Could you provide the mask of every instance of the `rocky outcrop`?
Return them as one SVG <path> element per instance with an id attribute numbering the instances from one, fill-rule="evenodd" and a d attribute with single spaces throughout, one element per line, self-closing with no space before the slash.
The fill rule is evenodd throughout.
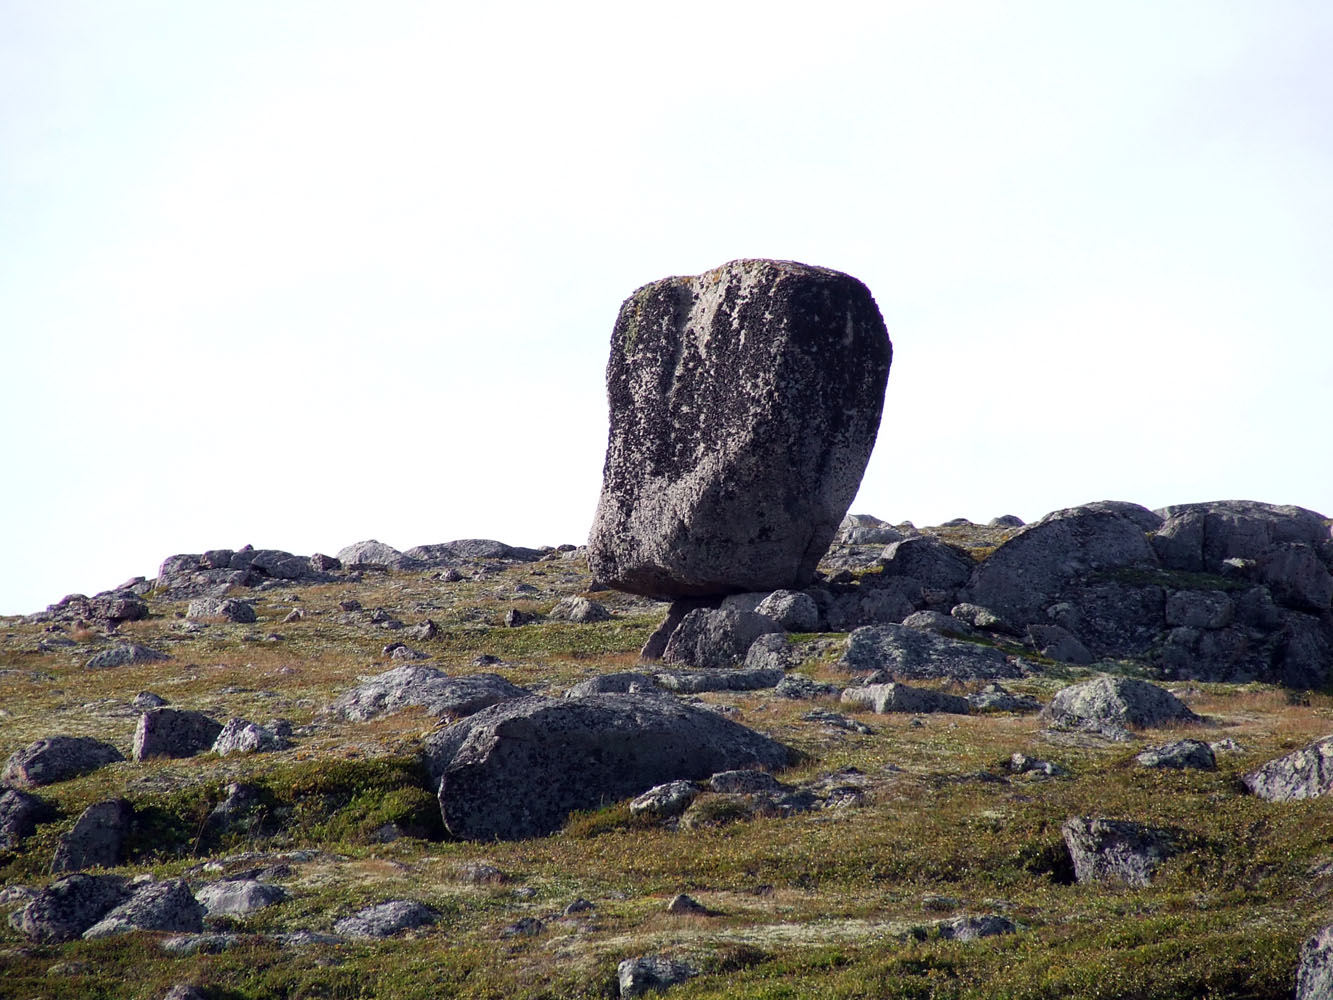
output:
<path id="1" fill-rule="evenodd" d="M 1333 790 L 1333 736 L 1328 736 L 1292 753 L 1268 762 L 1242 778 L 1245 787 L 1257 797 L 1276 802 L 1291 801 L 1322 796 Z"/>
<path id="2" fill-rule="evenodd" d="M 88 773 L 108 764 L 125 760 L 124 756 L 112 745 L 90 737 L 55 736 L 36 741 L 13 753 L 8 759 L 0 776 L 0 784 L 18 788 L 38 787 L 62 781 Z"/>
<path id="3" fill-rule="evenodd" d="M 1296 981 L 1295 1000 L 1326 1000 L 1333 995 L 1333 924 L 1322 928 L 1303 943 L 1300 952 Z"/>
<path id="4" fill-rule="evenodd" d="M 363 681 L 361 685 L 346 692 L 326 708 L 327 713 L 352 721 L 364 721 L 412 706 L 423 706 L 427 713 L 438 718 L 459 718 L 496 704 L 524 696 L 530 693 L 496 674 L 485 673 L 452 677 L 434 668 L 418 666 L 401 666 Z"/>
<path id="5" fill-rule="evenodd" d="M 1172 832 L 1134 822 L 1093 817 L 1074 817 L 1062 825 L 1062 834 L 1072 862 L 1077 880 L 1081 883 L 1119 881 L 1138 888 L 1148 885 L 1158 867 L 1177 852 L 1177 836 Z"/>
<path id="6" fill-rule="evenodd" d="M 186 618 L 193 620 L 216 620 L 247 624 L 257 622 L 257 615 L 252 603 L 234 598 L 203 597 L 191 601 L 187 607 Z"/>
<path id="7" fill-rule="evenodd" d="M 744 259 L 694 277 L 668 278 L 640 288 L 623 304 L 613 333 L 607 381 L 611 421 L 602 492 L 589 541 L 588 558 L 595 578 L 620 590 L 662 597 L 798 589 L 808 584 L 855 494 L 876 437 L 892 349 L 879 311 L 864 284 L 836 271 L 787 262 Z"/>
<path id="8" fill-rule="evenodd" d="M 516 839 L 547 834 L 561 826 L 571 811 L 592 808 L 636 795 L 656 785 L 677 779 L 698 780 L 720 771 L 743 767 L 784 768 L 791 752 L 781 744 L 710 711 L 685 705 L 669 698 L 633 695 L 593 695 L 582 698 L 553 699 L 530 697 L 491 707 L 428 737 L 426 755 L 432 777 L 438 781 L 438 795 L 445 826 L 452 835 L 467 839 Z"/>
<path id="9" fill-rule="evenodd" d="M 1108 509 L 1106 505 L 1092 504 L 1054 512 L 1018 531 L 975 569 L 967 588 L 970 601 L 996 610 L 1017 625 L 1045 621 L 1045 608 L 1073 582 L 1092 573 L 1128 567 L 1155 567 L 1159 561 L 1141 526 L 1125 516 L 1122 508 Z"/>

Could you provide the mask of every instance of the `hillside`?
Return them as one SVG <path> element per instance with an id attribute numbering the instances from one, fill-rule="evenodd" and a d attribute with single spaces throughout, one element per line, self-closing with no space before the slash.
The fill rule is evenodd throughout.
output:
<path id="1" fill-rule="evenodd" d="M 1242 777 L 1333 732 L 1333 699 L 1326 691 L 1242 680 L 1179 679 L 1150 658 L 1100 657 L 1082 665 L 1039 652 L 1019 636 L 978 626 L 947 634 L 1014 666 L 1002 688 L 1046 706 L 1061 689 L 1104 674 L 1161 682 L 1200 718 L 1148 726 L 1059 728 L 1036 710 L 884 711 L 840 696 L 868 676 L 845 664 L 846 632 L 792 633 L 783 656 L 785 687 L 652 694 L 707 708 L 795 751 L 773 786 L 750 776 L 697 784 L 684 814 L 632 810 L 627 797 L 576 813 L 553 834 L 512 840 L 458 840 L 446 830 L 421 748 L 462 713 L 426 703 L 339 714 L 328 708 L 367 679 L 399 667 L 430 667 L 452 677 L 485 673 L 553 698 L 599 675 L 664 670 L 637 657 L 668 605 L 593 587 L 581 549 L 472 555 L 459 548 L 414 560 L 333 567 L 300 579 L 271 576 L 225 592 L 254 609 L 254 622 L 228 621 L 220 604 L 190 612 L 190 589 L 147 580 L 132 587 L 147 614 L 110 621 L 52 613 L 0 621 L 0 758 L 58 734 L 109 742 L 125 759 L 27 790 L 42 803 L 33 832 L 0 853 L 0 996 L 159 999 L 169 994 L 235 1000 L 277 997 L 604 997 L 621 995 L 620 963 L 650 955 L 639 977 L 680 975 L 670 997 L 1126 998 L 1290 998 L 1303 941 L 1328 922 L 1333 884 L 1333 796 L 1274 803 L 1247 793 Z M 138 930 L 59 940 L 23 931 L 19 915 L 63 874 L 50 870 L 87 807 L 117 798 L 130 803 L 117 865 L 89 869 L 124 899 L 137 886 L 182 880 L 197 898 L 227 883 L 274 887 L 261 908 L 211 911 L 196 930 Z M 153 705 L 254 722 L 279 738 L 274 750 L 133 760 L 137 725 Z M 1076 817 L 1129 821 L 1169 834 L 1170 848 L 1143 883 L 1080 880 L 1061 828 Z M 977 566 L 1014 536 L 1013 526 L 957 523 L 920 532 Z M 829 587 L 862 588 L 885 544 L 843 541 L 820 566 Z M 1148 767 L 1138 754 L 1186 738 L 1211 746 L 1216 769 Z M 958 676 L 911 680 L 914 688 L 976 697 L 992 680 Z M 610 620 L 560 621 L 551 612 L 571 596 L 599 602 Z M 90 668 L 91 658 L 128 643 L 165 656 Z M 1194 576 L 1178 586 L 1228 593 L 1226 580 Z"/>

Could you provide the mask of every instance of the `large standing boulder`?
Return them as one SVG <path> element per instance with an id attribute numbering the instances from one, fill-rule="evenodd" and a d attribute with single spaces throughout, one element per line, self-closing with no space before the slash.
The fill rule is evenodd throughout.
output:
<path id="1" fill-rule="evenodd" d="M 201 712 L 168 708 L 154 708 L 142 714 L 137 725 L 133 741 L 132 756 L 136 762 L 159 756 L 178 758 L 189 757 L 210 749 L 223 728 L 222 724 Z"/>
<path id="2" fill-rule="evenodd" d="M 749 767 L 780 768 L 789 764 L 790 752 L 784 745 L 715 713 L 662 697 L 607 694 L 557 700 L 535 696 L 495 705 L 429 736 L 425 752 L 432 777 L 438 781 L 438 795 L 444 823 L 451 835 L 469 840 L 514 839 L 547 834 L 559 828 L 572 811 L 599 807 L 673 780 L 700 780 L 720 771 Z"/>
<path id="3" fill-rule="evenodd" d="M 50 806 L 37 796 L 12 788 L 0 793 L 0 850 L 16 850 L 23 841 L 35 832 L 37 823 L 48 816 L 52 811 Z"/>
<path id="4" fill-rule="evenodd" d="M 117 798 L 95 803 L 83 811 L 71 829 L 60 837 L 50 866 L 53 873 L 74 872 L 95 867 L 114 867 L 124 862 L 125 844 L 134 819 L 134 809 L 127 800 Z"/>
<path id="5" fill-rule="evenodd" d="M 81 935 L 87 940 L 138 930 L 181 932 L 198 932 L 203 930 L 204 908 L 195 898 L 184 880 L 176 879 L 162 882 L 152 882 L 138 886 L 128 899 L 114 907 Z"/>
<path id="6" fill-rule="evenodd" d="M 803 588 L 831 542 L 857 490 L 877 434 L 892 350 L 878 307 L 863 283 L 836 271 L 789 262 L 742 259 L 697 276 L 667 278 L 638 289 L 622 306 L 613 334 L 607 374 L 610 429 L 602 492 L 589 542 L 589 563 L 596 578 L 618 589 L 653 596 L 685 596 Z"/>
<path id="7" fill-rule="evenodd" d="M 1074 817 L 1063 824 L 1061 831 L 1079 883 L 1122 881 L 1135 888 L 1147 887 L 1160 864 L 1179 852 L 1179 839 L 1173 831 L 1148 826 L 1136 822 L 1095 817 Z"/>

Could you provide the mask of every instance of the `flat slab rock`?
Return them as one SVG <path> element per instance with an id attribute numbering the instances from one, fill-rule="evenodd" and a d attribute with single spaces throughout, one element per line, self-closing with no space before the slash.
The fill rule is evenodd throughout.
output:
<path id="1" fill-rule="evenodd" d="M 337 921 L 334 925 L 334 933 L 355 938 L 382 938 L 389 937 L 406 930 L 431 924 L 438 920 L 438 913 L 418 900 L 394 900 L 372 906 Z"/>
<path id="2" fill-rule="evenodd" d="M 452 677 L 434 668 L 419 666 L 402 666 L 365 680 L 357 687 L 346 692 L 327 707 L 327 713 L 352 721 L 365 721 L 412 706 L 423 706 L 432 716 L 455 718 L 470 715 L 486 707 L 531 694 L 526 689 L 516 686 L 499 675 L 488 673 Z"/>
<path id="3" fill-rule="evenodd" d="M 589 564 L 596 579 L 625 591 L 663 597 L 799 589 L 808 584 L 856 492 L 876 438 L 892 352 L 884 322 L 867 288 L 856 279 L 829 269 L 773 260 L 740 260 L 696 276 L 667 278 L 639 288 L 622 305 L 613 333 L 606 380 L 610 407 L 610 429 L 601 495 L 588 545 Z"/>
<path id="4" fill-rule="evenodd" d="M 572 811 L 593 808 L 634 796 L 657 785 L 674 780 L 701 780 L 718 772 L 741 768 L 779 769 L 788 765 L 792 754 L 783 744 L 714 713 L 659 696 L 605 694 L 556 699 L 532 696 L 488 708 L 426 738 L 426 756 L 432 777 L 436 782 L 443 821 L 450 834 L 464 839 L 511 840 L 548 834 L 561 827 Z"/>
<path id="5" fill-rule="evenodd" d="M 1023 669 L 1012 659 L 997 648 L 951 638 L 905 625 L 885 624 L 857 628 L 849 635 L 846 649 L 838 664 L 845 670 L 883 670 L 900 679 L 913 680 L 943 678 L 960 679 L 1021 678 Z"/>

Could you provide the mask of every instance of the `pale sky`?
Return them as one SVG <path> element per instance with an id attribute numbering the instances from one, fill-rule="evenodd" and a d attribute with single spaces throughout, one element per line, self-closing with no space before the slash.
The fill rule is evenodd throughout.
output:
<path id="1" fill-rule="evenodd" d="M 618 304 L 641 284 L 748 256 L 790 259 L 846 270 L 875 294 L 896 349 L 879 440 L 853 511 L 920 525 L 1012 513 L 1028 520 L 1078 502 L 1119 498 L 1150 505 L 1235 498 L 1299 504 L 1333 515 L 1333 59 L 1333 7 L 1322 0 L 787 3 L 469 3 L 121 0 L 0 0 L 0 429 L 1 614 L 34 612 L 70 592 L 101 592 L 177 553 L 252 545 L 309 554 L 373 537 L 400 548 L 470 536 L 530 545 L 584 542 L 598 497 L 607 419 L 602 375 Z"/>

